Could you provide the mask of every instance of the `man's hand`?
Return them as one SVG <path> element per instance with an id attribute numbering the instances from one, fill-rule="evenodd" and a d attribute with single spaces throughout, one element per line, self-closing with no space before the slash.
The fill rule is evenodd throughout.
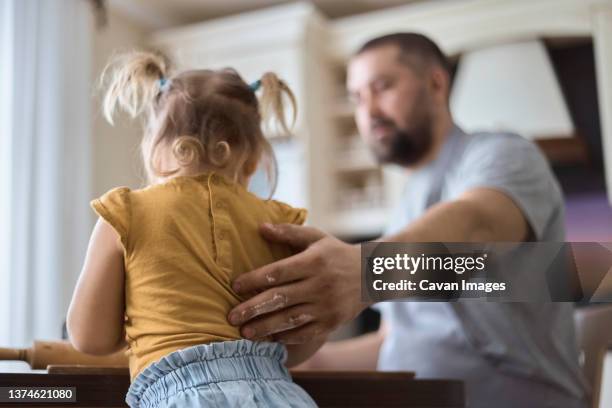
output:
<path id="1" fill-rule="evenodd" d="M 233 288 L 239 294 L 258 293 L 232 310 L 227 319 L 235 326 L 243 325 L 240 331 L 245 338 L 258 339 L 272 335 L 275 341 L 280 341 L 289 344 L 299 344 L 324 337 L 340 325 L 355 318 L 367 305 L 361 302 L 360 273 L 360 247 L 344 243 L 314 228 L 287 224 L 272 225 L 264 224 L 261 229 L 262 235 L 269 241 L 288 244 L 301 252 L 293 256 L 265 266 L 241 276 L 234 281 Z"/>

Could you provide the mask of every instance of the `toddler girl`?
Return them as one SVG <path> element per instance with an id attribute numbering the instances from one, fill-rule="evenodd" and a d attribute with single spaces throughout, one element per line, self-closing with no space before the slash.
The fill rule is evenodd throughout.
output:
<path id="1" fill-rule="evenodd" d="M 290 255 L 289 248 L 264 241 L 257 230 L 261 222 L 303 224 L 306 212 L 273 200 L 263 200 L 248 192 L 246 186 L 260 164 L 264 165 L 272 185 L 276 184 L 276 168 L 272 150 L 261 130 L 262 121 L 272 118 L 287 132 L 283 95 L 290 100 L 295 118 L 295 98 L 285 83 L 271 72 L 249 86 L 234 70 L 190 70 L 169 76 L 167 60 L 158 54 L 139 52 L 118 57 L 104 72 L 108 88 L 104 101 L 104 113 L 110 123 L 117 106 L 133 116 L 144 114 L 145 129 L 141 147 L 148 183 L 144 189 L 115 188 L 92 202 L 92 207 L 100 217 L 93 231 L 83 269 L 69 309 L 68 328 L 72 342 L 81 351 L 94 354 L 107 354 L 128 346 L 131 385 L 126 400 L 131 407 L 260 406 L 304 407 L 316 405 L 307 394 L 292 382 L 285 364 L 294 365 L 306 359 L 320 346 L 320 342 L 288 347 L 272 342 L 253 342 L 241 338 L 239 330 L 228 323 L 226 317 L 229 311 L 243 300 L 232 291 L 231 282 L 240 274 Z M 262 95 L 259 101 L 256 95 L 259 87 Z"/>

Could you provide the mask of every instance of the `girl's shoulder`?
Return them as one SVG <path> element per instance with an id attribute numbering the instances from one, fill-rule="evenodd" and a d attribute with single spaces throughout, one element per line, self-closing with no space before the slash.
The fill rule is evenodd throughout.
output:
<path id="1" fill-rule="evenodd" d="M 123 207 L 129 204 L 130 198 L 130 194 L 132 190 L 128 187 L 123 186 L 117 187 L 111 189 L 99 197 L 92 200 L 92 205 L 96 204 L 100 204 L 104 206 L 111 207 Z"/>
<path id="2" fill-rule="evenodd" d="M 283 202 L 271 199 L 264 201 L 270 210 L 276 217 L 274 218 L 278 219 L 278 223 L 288 223 L 300 225 L 304 223 L 306 219 L 307 214 L 307 210 L 303 208 L 297 208 Z"/>
<path id="3" fill-rule="evenodd" d="M 113 227 L 120 237 L 124 248 L 127 248 L 127 239 L 130 228 L 131 218 L 131 210 L 130 189 L 127 187 L 117 187 L 110 190 L 98 198 L 92 200 L 90 204 L 95 213 L 103 219 Z"/>

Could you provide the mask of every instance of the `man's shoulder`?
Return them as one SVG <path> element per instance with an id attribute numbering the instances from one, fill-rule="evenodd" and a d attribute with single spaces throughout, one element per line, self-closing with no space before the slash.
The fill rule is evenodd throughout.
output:
<path id="1" fill-rule="evenodd" d="M 545 164 L 546 160 L 541 151 L 535 143 L 515 133 L 509 132 L 474 132 L 465 134 L 464 151 L 463 158 L 468 161 L 472 161 L 476 159 L 491 162 L 506 162 L 511 161 L 537 163 Z"/>
<path id="2" fill-rule="evenodd" d="M 488 132 L 482 131 L 480 132 L 466 133 L 466 151 L 472 150 L 493 149 L 497 150 L 502 149 L 533 149 L 537 150 L 537 146 L 531 141 L 515 133 L 509 132 Z"/>
<path id="3" fill-rule="evenodd" d="M 478 132 L 464 134 L 463 151 L 457 159 L 452 175 L 459 184 L 476 179 L 481 180 L 487 178 L 498 180 L 502 179 L 509 183 L 527 180 L 546 180 L 554 178 L 550 164 L 538 146 L 533 142 L 517 134 L 508 132 Z"/>

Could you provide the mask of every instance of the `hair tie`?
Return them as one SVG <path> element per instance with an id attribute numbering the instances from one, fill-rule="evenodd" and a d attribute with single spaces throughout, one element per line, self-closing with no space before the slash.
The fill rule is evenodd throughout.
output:
<path id="1" fill-rule="evenodd" d="M 159 86 L 161 91 L 165 91 L 169 85 L 171 81 L 166 78 L 163 77 L 158 80 Z"/>
<path id="2" fill-rule="evenodd" d="M 261 80 L 257 80 L 253 82 L 249 85 L 249 87 L 253 92 L 255 92 L 260 88 L 261 84 Z"/>

